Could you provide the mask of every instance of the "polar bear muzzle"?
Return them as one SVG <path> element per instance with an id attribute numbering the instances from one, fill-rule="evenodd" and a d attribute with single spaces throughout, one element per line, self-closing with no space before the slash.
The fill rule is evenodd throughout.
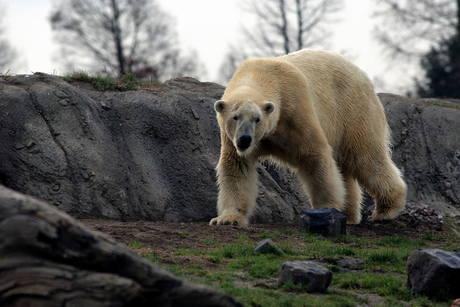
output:
<path id="1" fill-rule="evenodd" d="M 252 144 L 253 139 L 251 135 L 243 135 L 239 137 L 237 141 L 237 146 L 240 150 L 244 150 L 250 147 Z"/>

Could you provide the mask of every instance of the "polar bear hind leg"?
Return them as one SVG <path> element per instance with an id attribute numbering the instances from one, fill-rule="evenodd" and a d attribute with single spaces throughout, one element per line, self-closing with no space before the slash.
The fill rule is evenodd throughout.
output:
<path id="1" fill-rule="evenodd" d="M 372 160 L 365 158 L 358 162 L 357 173 L 358 183 L 365 188 L 369 195 L 373 197 L 375 204 L 375 209 L 372 215 L 372 220 L 387 220 L 396 218 L 401 210 L 404 209 L 407 186 L 401 177 L 401 173 L 391 160 L 388 152 L 384 151 L 376 154 Z"/>

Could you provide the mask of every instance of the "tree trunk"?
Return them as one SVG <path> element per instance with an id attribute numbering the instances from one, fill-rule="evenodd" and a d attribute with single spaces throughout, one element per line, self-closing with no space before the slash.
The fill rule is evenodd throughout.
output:
<path id="1" fill-rule="evenodd" d="M 28 196 L 16 192 L 0 185 L 0 306 L 89 306 L 93 307 L 100 306 L 243 306 L 229 295 L 204 286 L 184 281 L 147 261 L 131 250 L 101 234 L 89 230 L 66 214 L 47 204 Z"/>
<path id="2" fill-rule="evenodd" d="M 460 42 L 460 0 L 457 0 L 457 27 L 456 31 L 457 30 L 458 42 Z"/>
<path id="3" fill-rule="evenodd" d="M 279 6 L 281 14 L 282 22 L 281 29 L 281 34 L 284 40 L 284 44 L 285 54 L 288 54 L 290 51 L 290 46 L 288 30 L 288 22 L 286 12 L 286 8 L 284 0 L 279 0 Z"/>
<path id="4" fill-rule="evenodd" d="M 300 0 L 296 0 L 296 8 L 298 23 L 298 38 L 297 36 L 298 43 L 297 50 L 299 50 L 303 49 L 303 23 L 302 12 L 303 14 L 302 1 Z"/>
<path id="5" fill-rule="evenodd" d="M 117 60 L 118 60 L 120 77 L 122 77 L 125 73 L 126 72 L 125 67 L 125 60 L 124 51 L 122 43 L 121 31 L 120 26 L 119 20 L 120 16 L 120 12 L 118 7 L 117 0 L 112 0 L 111 3 L 112 3 L 113 17 L 112 26 L 112 30 L 114 38 L 114 42 L 116 46 Z"/>

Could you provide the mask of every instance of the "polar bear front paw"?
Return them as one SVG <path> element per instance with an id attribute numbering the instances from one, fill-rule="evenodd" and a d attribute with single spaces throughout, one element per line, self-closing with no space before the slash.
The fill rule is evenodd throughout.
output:
<path id="1" fill-rule="evenodd" d="M 379 210 L 376 208 L 372 214 L 371 219 L 371 221 L 394 220 L 393 219 L 397 218 L 399 214 L 402 210 L 404 208 L 391 208 L 383 210 Z"/>
<path id="2" fill-rule="evenodd" d="M 241 215 L 222 215 L 212 219 L 209 224 L 210 225 L 231 225 L 236 226 L 243 227 L 247 226 L 248 222 L 247 218 Z"/>

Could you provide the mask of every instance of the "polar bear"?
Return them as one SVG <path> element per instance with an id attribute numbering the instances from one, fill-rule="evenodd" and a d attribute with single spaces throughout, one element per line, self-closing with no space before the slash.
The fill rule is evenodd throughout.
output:
<path id="1" fill-rule="evenodd" d="M 258 181 L 256 167 L 258 159 L 269 159 L 295 170 L 304 186 L 313 208 L 330 207 L 338 209 L 347 216 L 347 223 L 356 224 L 361 220 L 362 186 L 373 198 L 376 205 L 372 218 L 376 220 L 394 219 L 404 207 L 407 188 L 398 169 L 390 159 L 390 133 L 383 107 L 375 93 L 373 84 L 365 73 L 344 56 L 333 52 L 318 50 L 303 50 L 271 59 L 249 59 L 241 64 L 230 81 L 221 99 L 214 104 L 221 133 L 221 154 L 217 169 L 219 193 L 217 207 L 219 216 L 210 220 L 210 225 L 231 225 L 246 226 L 256 206 L 257 186 Z"/>

